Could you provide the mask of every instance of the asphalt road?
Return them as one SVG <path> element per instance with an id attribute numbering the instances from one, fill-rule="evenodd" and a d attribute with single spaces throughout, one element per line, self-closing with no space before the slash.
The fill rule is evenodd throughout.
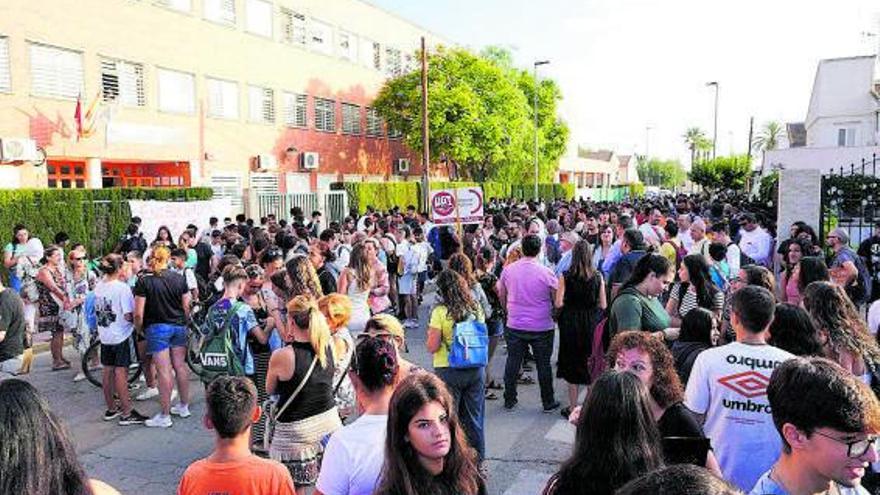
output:
<path id="1" fill-rule="evenodd" d="M 202 388 L 197 381 L 193 381 L 192 417 L 185 419 L 175 418 L 174 427 L 167 429 L 150 429 L 138 426 L 121 427 L 114 422 L 102 422 L 104 407 L 101 391 L 87 382 L 73 383 L 74 370 L 51 372 L 48 354 L 40 354 L 35 362 L 31 374 L 24 377 L 45 394 L 53 409 L 64 421 L 73 435 L 82 462 L 89 476 L 106 481 L 124 494 L 155 495 L 176 493 L 177 484 L 184 470 L 191 462 L 207 455 L 211 450 L 213 439 L 211 433 L 201 425 L 204 408 Z M 534 495 L 540 493 L 547 479 L 571 451 L 574 429 L 555 411 L 546 415 L 542 410 L 538 389 L 536 385 L 519 386 L 519 404 L 513 411 L 503 409 L 503 400 L 488 401 L 486 409 L 488 488 L 491 495 Z M 409 360 L 430 369 L 430 357 L 425 348 L 425 327 L 430 307 L 424 304 L 420 310 L 422 326 L 408 333 Z M 150 416 L 158 411 L 158 401 L 154 400 L 134 403 L 141 413 Z M 506 351 L 500 345 L 492 367 L 498 377 L 502 377 Z M 556 399 L 566 405 L 564 383 L 556 379 L 555 386 Z M 69 347 L 64 350 L 68 359 L 77 362 L 75 351 Z"/>

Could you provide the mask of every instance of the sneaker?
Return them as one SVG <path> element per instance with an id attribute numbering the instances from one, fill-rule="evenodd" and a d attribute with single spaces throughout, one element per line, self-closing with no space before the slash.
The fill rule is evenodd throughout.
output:
<path id="1" fill-rule="evenodd" d="M 512 400 L 505 400 L 504 404 L 504 408 L 508 410 L 511 410 L 515 408 L 518 403 L 518 400 L 514 399 Z"/>
<path id="2" fill-rule="evenodd" d="M 86 379 L 86 378 L 85 374 L 81 371 L 74 376 L 73 381 L 74 383 L 80 382 Z"/>
<path id="3" fill-rule="evenodd" d="M 157 387 L 148 388 L 150 387 L 144 389 L 144 391 L 137 395 L 135 398 L 136 401 L 145 401 L 159 396 L 159 392 Z"/>
<path id="4" fill-rule="evenodd" d="M 163 415 L 162 413 L 158 413 L 153 417 L 144 421 L 145 426 L 149 427 L 162 428 L 167 428 L 172 427 L 173 423 L 170 415 Z"/>
<path id="5" fill-rule="evenodd" d="M 110 421 L 119 417 L 121 413 L 118 409 L 116 410 L 108 410 L 110 409 L 106 410 L 103 416 L 103 420 L 106 421 Z"/>
<path id="6" fill-rule="evenodd" d="M 118 422 L 119 425 L 123 426 L 144 424 L 149 418 L 141 414 L 133 408 L 131 412 L 128 416 L 121 416 Z"/>
<path id="7" fill-rule="evenodd" d="M 191 413 L 187 404 L 179 403 L 172 406 L 170 410 L 171 415 L 175 415 L 184 418 L 190 417 Z"/>
<path id="8" fill-rule="evenodd" d="M 554 402 L 548 405 L 544 405 L 543 407 L 543 411 L 544 413 L 548 413 L 552 412 L 560 407 L 560 403 L 558 401 L 554 401 Z"/>

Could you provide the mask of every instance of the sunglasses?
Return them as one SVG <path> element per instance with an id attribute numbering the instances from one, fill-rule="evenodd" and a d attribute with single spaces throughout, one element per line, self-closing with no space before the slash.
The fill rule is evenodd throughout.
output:
<path id="1" fill-rule="evenodd" d="M 87 258 L 83 257 L 74 257 L 73 260 L 76 261 L 83 261 Z"/>

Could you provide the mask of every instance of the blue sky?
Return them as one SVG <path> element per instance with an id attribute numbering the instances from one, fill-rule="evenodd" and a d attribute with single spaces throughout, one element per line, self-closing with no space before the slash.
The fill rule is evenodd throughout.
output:
<path id="1" fill-rule="evenodd" d="M 863 32 L 880 32 L 880 3 L 876 0 L 661 0 L 369 0 L 449 39 L 454 43 L 476 49 L 489 45 L 507 46 L 520 66 L 529 68 L 534 60 L 549 59 L 552 63 L 538 70 L 561 83 L 564 99 L 559 112 L 572 128 L 572 141 L 595 148 L 610 147 L 622 152 L 645 152 L 646 144 L 651 155 L 686 159 L 689 155 L 680 137 L 688 126 L 700 126 L 711 138 L 714 94 L 705 82 L 720 81 L 718 153 L 746 152 L 749 117 L 754 115 L 757 127 L 769 120 L 802 121 L 805 117 L 816 66 L 820 59 L 876 53 L 879 37 L 866 37 Z"/>

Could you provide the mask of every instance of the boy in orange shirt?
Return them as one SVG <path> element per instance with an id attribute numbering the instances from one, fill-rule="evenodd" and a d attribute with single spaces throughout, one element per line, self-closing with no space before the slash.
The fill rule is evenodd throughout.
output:
<path id="1" fill-rule="evenodd" d="M 178 487 L 178 495 L 295 495 L 295 487 L 289 471 L 280 463 L 260 458 L 252 454 L 249 449 L 251 424 L 260 418 L 261 411 L 256 402 L 257 394 L 253 384 L 244 377 L 221 376 L 210 382 L 206 396 L 207 411 L 203 421 L 206 428 L 216 431 L 215 448 L 211 455 L 190 465 L 185 472 Z"/>

